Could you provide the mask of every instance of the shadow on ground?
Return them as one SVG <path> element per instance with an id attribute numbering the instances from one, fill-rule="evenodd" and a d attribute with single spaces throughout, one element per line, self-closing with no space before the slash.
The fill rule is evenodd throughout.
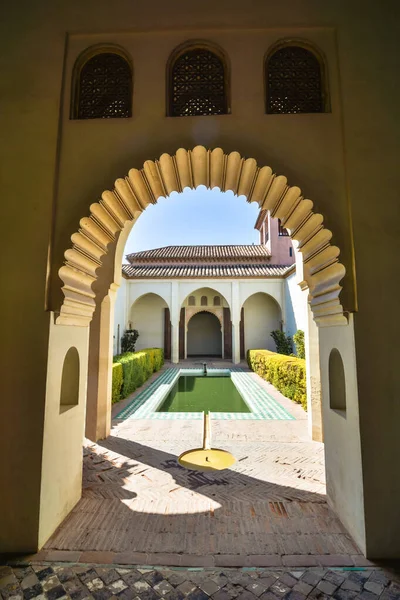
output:
<path id="1" fill-rule="evenodd" d="M 152 553 L 181 553 L 190 555 L 229 554 L 234 555 L 359 554 L 359 551 L 339 521 L 327 506 L 325 496 L 301 489 L 269 482 L 232 470 L 210 473 L 186 470 L 177 463 L 177 456 L 121 437 L 110 436 L 99 445 L 93 444 L 85 449 L 82 499 L 47 544 L 45 548 L 58 549 L 124 552 L 129 551 Z"/>

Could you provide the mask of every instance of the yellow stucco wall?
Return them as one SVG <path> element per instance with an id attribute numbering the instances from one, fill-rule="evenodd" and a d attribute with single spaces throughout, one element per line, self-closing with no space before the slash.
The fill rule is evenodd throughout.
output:
<path id="1" fill-rule="evenodd" d="M 48 451 L 42 441 L 45 424 L 46 375 L 50 317 L 44 312 L 46 275 L 52 274 L 52 288 L 47 307 L 60 308 L 60 281 L 57 274 L 71 235 L 103 189 L 112 187 L 114 178 L 125 175 L 131 166 L 140 167 L 144 160 L 199 143 L 252 156 L 288 177 L 289 183 L 299 185 L 314 202 L 342 251 L 341 259 L 348 271 L 342 296 L 345 309 L 356 308 L 352 292 L 352 245 L 347 201 L 351 204 L 357 265 L 357 286 L 359 310 L 354 319 L 358 382 L 360 436 L 367 550 L 370 556 L 400 552 L 399 520 L 400 484 L 391 467 L 400 461 L 400 449 L 397 442 L 400 407 L 398 400 L 398 350 L 395 342 L 398 310 L 396 269 L 399 248 L 397 191 L 398 187 L 397 44 L 398 3 L 394 2 L 357 4 L 343 1 L 323 3 L 312 0 L 275 2 L 257 0 L 248 7 L 237 0 L 190 4 L 178 0 L 171 5 L 157 0 L 153 3 L 120 1 L 117 6 L 105 0 L 49 3 L 24 1 L 9 5 L 1 26 L 2 143 L 0 162 L 2 168 L 3 276 L 3 339 L 5 343 L 3 386 L 4 417 L 0 437 L 7 460 L 1 477 L 8 494 L 1 494 L 1 545 L 9 549 L 33 549 L 38 545 L 40 480 Z M 317 115 L 264 115 L 262 62 L 269 45 L 284 37 L 301 37 L 315 42 L 328 60 L 332 113 Z M 186 39 L 208 39 L 221 45 L 229 57 L 231 72 L 231 115 L 203 118 L 165 118 L 165 63 L 172 49 Z M 100 42 L 121 44 L 131 54 L 134 66 L 134 92 L 133 115 L 131 120 L 68 121 L 71 69 L 81 49 Z M 346 462 L 348 448 L 343 446 L 336 462 Z M 51 269 L 48 264 L 48 252 L 52 231 L 53 235 Z M 51 466 L 53 474 L 64 464 L 60 462 Z M 58 438 L 68 451 L 68 438 Z M 352 503 L 351 497 L 343 496 L 342 502 Z"/>
<path id="2" fill-rule="evenodd" d="M 79 499 L 81 494 L 82 470 L 82 448 L 84 432 L 87 380 L 87 364 L 89 332 L 87 327 L 72 327 L 56 325 L 51 321 L 49 343 L 49 360 L 48 365 L 42 463 L 42 481 L 40 503 L 40 515 L 39 546 L 46 542 L 57 526 L 67 515 Z M 79 356 L 79 402 L 75 407 L 60 406 L 60 401 L 63 363 L 65 355 L 71 347 L 77 349 Z"/>

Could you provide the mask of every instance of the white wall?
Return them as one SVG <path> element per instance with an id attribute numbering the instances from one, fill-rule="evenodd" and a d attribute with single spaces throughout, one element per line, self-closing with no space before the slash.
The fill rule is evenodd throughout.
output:
<path id="1" fill-rule="evenodd" d="M 366 548 L 364 512 L 363 479 L 361 456 L 361 445 L 359 429 L 359 405 L 357 381 L 353 320 L 350 314 L 349 326 L 319 328 L 322 401 L 328 502 L 339 515 L 341 520 L 363 552 Z M 346 411 L 338 411 L 330 409 L 329 394 L 329 370 L 328 366 L 330 353 L 333 348 L 337 349 L 341 355 L 345 369 Z"/>
<path id="2" fill-rule="evenodd" d="M 164 348 L 164 310 L 167 306 L 166 302 L 158 295 L 151 293 L 143 296 L 136 301 L 132 307 L 130 313 L 130 320 L 132 324 L 132 328 L 139 330 L 139 337 L 136 344 L 136 350 L 151 347 L 155 347 Z"/>
<path id="3" fill-rule="evenodd" d="M 195 299 L 195 304 L 192 306 L 201 306 L 201 299 L 204 295 L 207 299 L 207 307 L 214 307 L 214 298 L 219 296 L 220 300 L 220 306 L 227 307 L 229 306 L 227 302 L 221 293 L 209 287 L 201 287 L 188 295 L 182 304 L 189 307 L 189 297 L 193 296 Z"/>
<path id="4" fill-rule="evenodd" d="M 114 324 L 113 347 L 113 355 L 117 354 L 121 351 L 120 340 L 125 331 L 127 327 L 126 319 L 127 301 L 127 293 L 128 287 L 126 279 L 122 277 L 120 287 L 117 292 L 114 311 Z M 118 324 L 119 326 L 119 345 L 118 342 Z"/>
<path id="5" fill-rule="evenodd" d="M 262 292 L 275 299 L 281 308 L 283 316 L 279 316 L 279 320 L 285 317 L 285 281 L 281 278 L 271 278 L 269 279 L 215 279 L 201 280 L 197 279 L 171 280 L 123 280 L 117 294 L 114 324 L 114 355 L 117 351 L 117 327 L 120 323 L 120 336 L 122 336 L 129 323 L 140 332 L 141 336 L 138 341 L 137 349 L 152 345 L 163 346 L 163 318 L 157 304 L 157 315 L 156 319 L 150 317 L 149 304 L 142 313 L 134 315 L 131 307 L 136 306 L 136 311 L 141 305 L 134 304 L 146 296 L 157 295 L 164 302 L 163 306 L 171 309 L 171 322 L 179 320 L 180 309 L 182 305 L 188 305 L 188 295 L 194 295 L 196 299 L 196 305 L 200 305 L 200 297 L 205 294 L 208 298 L 208 305 L 213 306 L 213 297 L 218 294 L 221 298 L 221 306 L 228 306 L 231 310 L 231 319 L 240 319 L 240 309 L 250 296 Z M 279 322 L 271 325 L 273 329 L 280 328 Z M 250 325 L 251 331 L 257 329 L 258 325 Z"/>
<path id="6" fill-rule="evenodd" d="M 299 328 L 305 332 L 307 327 L 307 305 L 308 289 L 302 291 L 298 283 L 298 278 L 295 272 L 284 280 L 284 289 L 285 293 L 284 297 L 285 317 L 284 329 L 288 335 L 293 336 Z"/>
<path id="7" fill-rule="evenodd" d="M 246 300 L 243 306 L 244 310 L 244 317 L 245 325 L 244 329 L 245 343 L 245 352 L 249 349 L 266 349 L 274 351 L 276 350 L 275 344 L 270 334 L 272 330 L 280 329 L 281 312 L 279 306 L 273 298 L 264 293 L 256 293 Z"/>
<path id="8" fill-rule="evenodd" d="M 39 547 L 44 544 L 56 528 L 80 499 L 82 486 L 82 447 L 84 434 L 87 382 L 89 327 L 54 325 L 54 314 L 50 313 L 50 330 L 45 414 L 42 463 L 43 472 L 41 485 L 40 498 Z M 79 355 L 79 397 L 78 404 L 71 406 L 60 406 L 62 376 L 65 356 L 71 347 L 75 347 Z"/>

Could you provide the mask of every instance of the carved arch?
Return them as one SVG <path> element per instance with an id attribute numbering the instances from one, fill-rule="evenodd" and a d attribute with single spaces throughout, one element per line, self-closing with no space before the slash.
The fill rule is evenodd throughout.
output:
<path id="1" fill-rule="evenodd" d="M 314 213 L 312 201 L 303 197 L 298 187 L 288 185 L 286 177 L 274 174 L 269 166 L 258 167 L 256 159 L 242 157 L 237 151 L 226 155 L 220 147 L 210 150 L 198 145 L 192 150 L 178 149 L 175 155 L 163 154 L 159 160 L 145 162 L 141 170 L 131 168 L 127 177 L 116 180 L 113 191 L 105 190 L 100 200 L 90 205 L 90 216 L 81 219 L 79 230 L 71 236 L 73 246 L 65 252 L 65 263 L 58 272 L 63 284 L 64 301 L 56 323 L 87 326 L 91 321 L 95 307 L 95 293 L 91 287 L 96 280 L 102 257 L 107 253 L 108 245 L 115 241 L 127 222 L 134 220 L 149 204 L 155 204 L 160 196 L 169 196 L 173 191 L 182 192 L 185 187 L 194 189 L 201 185 L 211 188 L 218 187 L 223 191 L 232 190 L 235 194 L 246 196 L 248 202 L 257 202 L 260 208 L 271 211 L 272 216 L 280 218 L 284 227 L 289 230 L 291 238 L 297 241 L 304 263 L 304 276 L 309 288 L 310 303 L 316 323 L 321 326 L 348 324 L 338 297 L 342 288 L 339 284 L 345 274 L 345 268 L 338 260 L 340 251 L 338 247 L 331 245 L 332 232 L 324 227 L 322 214 Z"/>
<path id="2" fill-rule="evenodd" d="M 211 314 L 217 318 L 220 323 L 221 327 L 221 331 L 223 327 L 223 318 L 222 307 L 215 307 L 213 310 L 213 307 L 196 307 L 195 309 L 188 314 L 188 317 L 186 323 L 186 327 L 188 327 L 189 323 L 194 316 L 201 313 L 207 313 Z"/>
<path id="3" fill-rule="evenodd" d="M 136 294 L 131 293 L 130 298 L 130 305 L 129 310 L 133 309 L 135 304 L 144 297 L 150 295 L 156 296 L 160 299 L 166 304 L 166 308 L 170 308 L 170 299 L 166 293 L 164 296 L 163 292 L 157 291 L 151 291 L 150 286 L 149 287 L 149 291 L 144 291 L 142 290 Z"/>

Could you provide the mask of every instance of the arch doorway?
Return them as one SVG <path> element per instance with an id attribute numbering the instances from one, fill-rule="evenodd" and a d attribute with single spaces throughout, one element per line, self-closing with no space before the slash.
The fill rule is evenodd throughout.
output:
<path id="1" fill-rule="evenodd" d="M 165 310 L 168 306 L 164 299 L 159 295 L 155 293 L 147 293 L 136 300 L 132 306 L 130 312 L 130 321 L 132 329 L 137 329 L 139 333 L 139 337 L 136 344 L 136 350 L 152 347 L 163 348 L 164 346 Z"/>
<path id="2" fill-rule="evenodd" d="M 222 358 L 222 334 L 220 321 L 216 315 L 209 312 L 202 311 L 195 314 L 190 320 L 188 324 L 187 339 L 187 353 L 188 357 L 200 356 L 215 357 Z"/>
<path id="3" fill-rule="evenodd" d="M 111 352 L 102 352 L 102 348 L 111 348 L 109 322 L 121 278 L 120 269 L 124 244 L 131 228 L 143 210 L 162 196 L 203 185 L 209 188 L 219 187 L 222 191 L 231 190 L 249 201 L 257 202 L 260 208 L 272 211 L 298 245 L 303 258 L 301 263 L 304 286 L 308 286 L 310 309 L 319 328 L 322 398 L 329 394 L 328 361 L 326 357 L 333 347 L 346 349 L 344 364 L 353 376 L 353 417 L 337 422 L 327 409 L 324 414 L 325 448 L 329 478 L 328 497 L 361 547 L 365 548 L 363 489 L 360 437 L 358 427 L 358 403 L 352 318 L 345 316 L 339 297 L 345 268 L 339 261 L 339 248 L 330 244 L 332 233 L 324 227 L 322 215 L 313 211 L 313 202 L 302 195 L 300 188 L 288 186 L 285 177 L 275 175 L 269 166 L 258 167 L 255 159 L 245 159 L 235 151 L 226 156 L 221 148 L 210 150 L 199 146 L 190 151 L 180 148 L 174 156 L 163 154 L 158 161 L 146 161 L 142 170 L 131 169 L 127 177 L 116 181 L 114 190 L 103 192 L 101 201 L 90 205 L 90 217 L 81 219 L 79 228 L 72 236 L 73 247 L 65 251 L 65 263 L 57 273 L 63 284 L 64 301 L 61 306 L 53 329 L 58 331 L 49 341 L 49 354 L 54 365 L 56 352 L 60 363 L 63 357 L 57 353 L 61 336 L 84 350 L 89 344 L 89 322 L 91 338 L 97 337 L 91 346 L 96 363 L 92 380 L 103 395 L 95 399 L 97 414 L 110 413 L 110 385 L 105 385 L 102 378 L 106 366 L 112 362 Z M 49 531 L 57 526 L 80 496 L 71 475 L 71 491 L 62 506 L 52 501 L 52 512 L 46 512 L 46 525 Z M 240 362 L 239 344 L 240 297 L 236 294 L 232 307 L 234 362 Z M 72 442 L 66 438 L 52 463 L 52 472 L 71 472 L 65 466 L 65 456 L 70 456 Z M 171 332 L 177 349 L 179 337 L 179 300 L 175 296 L 171 312 Z M 82 463 L 81 440 L 77 435 L 75 444 L 74 467 L 77 473 Z M 44 438 L 54 439 L 53 421 L 46 420 Z M 102 431 L 96 434 L 97 439 L 108 436 L 110 420 L 108 416 Z M 79 412 L 75 411 L 75 418 L 84 419 L 84 402 Z M 53 456 L 47 450 L 42 459 L 52 462 Z M 174 363 L 179 363 L 179 355 L 176 351 L 172 358 Z M 342 470 L 349 464 L 349 455 L 352 460 L 350 469 Z M 87 336 L 77 339 L 82 329 Z M 100 287 L 108 304 L 101 298 Z M 341 441 L 339 456 L 337 438 Z M 98 318 L 91 322 L 97 310 Z M 53 380 L 48 380 L 47 386 L 53 385 Z"/>
<path id="4" fill-rule="evenodd" d="M 272 331 L 280 329 L 281 325 L 282 313 L 281 309 L 276 300 L 269 295 L 263 292 L 258 292 L 248 297 L 242 306 L 244 325 L 243 329 L 244 335 L 244 357 L 247 350 L 254 348 L 264 349 L 276 351 L 276 347 L 271 335 Z"/>

